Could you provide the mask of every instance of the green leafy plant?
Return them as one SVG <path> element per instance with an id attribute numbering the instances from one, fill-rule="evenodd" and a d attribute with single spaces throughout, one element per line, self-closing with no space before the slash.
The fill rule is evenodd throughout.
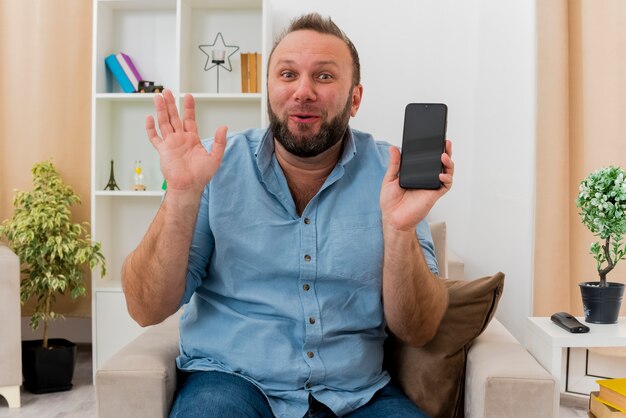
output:
<path id="1" fill-rule="evenodd" d="M 594 242 L 590 248 L 590 252 L 594 257 L 597 263 L 597 268 L 600 278 L 600 287 L 607 287 L 606 276 L 620 260 L 626 258 L 626 244 L 622 243 L 623 236 L 626 232 L 626 173 L 622 168 L 610 166 L 593 172 L 580 183 L 577 205 L 583 224 L 595 235 L 605 242 Z"/>
<path id="2" fill-rule="evenodd" d="M 0 238 L 6 237 L 9 245 L 19 257 L 22 264 L 21 293 L 22 305 L 33 296 L 38 299 L 29 325 L 36 331 L 41 320 L 44 324 L 43 341 L 44 348 L 48 348 L 48 322 L 63 317 L 52 310 L 57 294 L 68 292 L 73 299 L 85 295 L 84 268 L 87 264 L 92 269 L 100 264 L 102 277 L 106 274 L 105 260 L 99 243 L 93 244 L 87 231 L 88 223 L 72 223 L 70 209 L 73 204 L 80 203 L 80 197 L 74 193 L 71 187 L 64 183 L 52 162 L 46 161 L 35 164 L 32 169 L 34 187 L 32 191 L 16 191 L 13 201 L 14 209 L 13 217 L 4 221 L 0 227 Z"/>

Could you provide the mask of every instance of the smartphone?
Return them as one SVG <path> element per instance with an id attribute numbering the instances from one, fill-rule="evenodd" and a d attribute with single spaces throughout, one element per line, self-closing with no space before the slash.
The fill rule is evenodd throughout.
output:
<path id="1" fill-rule="evenodd" d="M 438 176 L 443 170 L 443 165 L 441 161 L 441 156 L 445 149 L 447 118 L 447 105 L 438 103 L 411 103 L 406 106 L 405 113 L 399 181 L 402 188 L 409 189 L 437 189 L 442 186 Z"/>

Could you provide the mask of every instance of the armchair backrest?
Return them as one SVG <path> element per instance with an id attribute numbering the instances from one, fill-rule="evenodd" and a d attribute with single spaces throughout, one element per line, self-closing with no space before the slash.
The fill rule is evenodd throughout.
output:
<path id="1" fill-rule="evenodd" d="M 435 254 L 439 270 L 440 277 L 449 277 L 448 272 L 447 244 L 446 241 L 446 222 L 431 222 L 429 224 L 435 250 Z"/>

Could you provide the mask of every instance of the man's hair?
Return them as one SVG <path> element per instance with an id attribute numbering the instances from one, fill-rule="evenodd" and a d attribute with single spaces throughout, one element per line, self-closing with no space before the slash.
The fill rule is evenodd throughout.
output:
<path id="1" fill-rule="evenodd" d="M 360 84 L 360 63 L 358 53 L 353 43 L 341 29 L 332 21 L 330 17 L 325 18 L 317 13 L 310 13 L 293 19 L 288 27 L 276 38 L 268 60 L 268 66 L 275 49 L 279 43 L 290 33 L 301 30 L 311 30 L 321 34 L 326 34 L 334 36 L 345 42 L 351 54 L 353 65 L 353 72 L 352 76 L 353 86 Z"/>

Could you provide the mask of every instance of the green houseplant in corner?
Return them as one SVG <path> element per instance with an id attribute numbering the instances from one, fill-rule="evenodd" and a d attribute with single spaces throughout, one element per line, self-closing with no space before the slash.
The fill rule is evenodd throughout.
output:
<path id="1" fill-rule="evenodd" d="M 624 283 L 607 282 L 607 275 L 621 259 L 626 258 L 626 243 L 621 242 L 626 230 L 626 171 L 618 167 L 609 166 L 593 172 L 580 183 L 577 205 L 583 224 L 596 236 L 600 238 L 602 242 L 594 242 L 589 249 L 596 261 L 600 282 L 584 282 L 579 284 L 581 291 L 586 322 L 605 324 L 617 323 L 624 290 Z"/>
<path id="2" fill-rule="evenodd" d="M 43 321 L 43 340 L 23 341 L 22 348 L 24 387 L 34 393 L 45 393 L 71 389 L 75 360 L 76 345 L 64 339 L 49 339 L 48 334 L 49 322 L 63 316 L 54 312 L 54 303 L 57 295 L 68 292 L 73 299 L 85 295 L 84 268 L 100 266 L 103 276 L 106 272 L 104 257 L 99 243 L 93 244 L 87 231 L 87 223 L 80 224 L 71 222 L 71 205 L 81 202 L 70 186 L 64 183 L 52 162 L 44 161 L 33 166 L 32 170 L 34 187 L 32 191 L 17 191 L 13 199 L 14 211 L 13 217 L 4 221 L 0 226 L 0 238 L 5 238 L 12 249 L 19 257 L 22 264 L 22 273 L 20 289 L 22 305 L 32 297 L 37 300 L 29 324 L 35 331 Z"/>

